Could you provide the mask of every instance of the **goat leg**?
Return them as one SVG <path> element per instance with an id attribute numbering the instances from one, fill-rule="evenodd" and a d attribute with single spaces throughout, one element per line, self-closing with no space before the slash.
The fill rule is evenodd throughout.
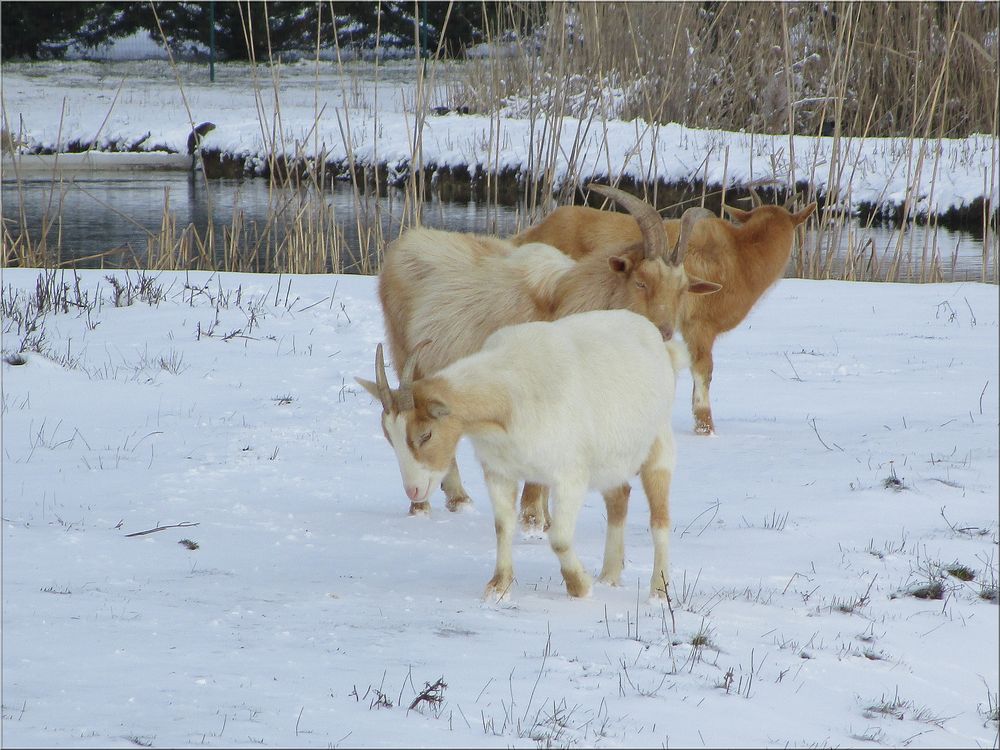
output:
<path id="1" fill-rule="evenodd" d="M 578 514 L 586 493 L 586 485 L 557 485 L 552 488 L 554 493 L 554 505 L 551 524 L 548 534 L 550 545 L 559 560 L 561 572 L 569 595 L 573 597 L 586 597 L 591 593 L 592 580 L 581 564 L 573 548 L 573 539 Z"/>
<path id="2" fill-rule="evenodd" d="M 516 511 L 517 482 L 489 471 L 485 469 L 484 474 L 494 513 L 496 537 L 496 564 L 494 574 L 485 588 L 484 599 L 498 601 L 507 599 L 513 582 L 512 545 Z"/>
<path id="3" fill-rule="evenodd" d="M 650 512 L 650 528 L 654 552 L 653 570 L 650 582 L 650 599 L 667 598 L 668 592 L 669 573 L 668 560 L 670 523 L 669 508 L 669 491 L 676 460 L 676 453 L 672 430 L 667 426 L 654 443 L 649 455 L 640 472 L 643 488 L 648 500 Z"/>
<path id="4" fill-rule="evenodd" d="M 547 531 L 551 523 L 548 506 L 548 488 L 542 485 L 525 483 L 521 497 L 520 506 L 520 522 L 522 531 L 529 534 Z"/>
<path id="5" fill-rule="evenodd" d="M 710 403 L 710 385 L 712 380 L 713 366 L 712 347 L 714 343 L 714 337 L 706 340 L 694 338 L 689 344 L 693 385 L 692 396 L 692 408 L 696 434 L 711 435 L 715 432 Z"/>
<path id="6" fill-rule="evenodd" d="M 442 481 L 441 488 L 444 492 L 446 496 L 446 508 L 450 511 L 454 512 L 462 509 L 472 504 L 471 499 L 465 490 L 462 484 L 460 475 L 456 460 L 453 459 L 450 469 Z"/>
<path id="7" fill-rule="evenodd" d="M 631 487 L 627 483 L 603 493 L 604 500 L 606 505 L 608 526 L 607 528 L 603 567 L 599 579 L 602 583 L 612 586 L 619 586 L 621 575 L 624 565 L 624 529 Z"/>

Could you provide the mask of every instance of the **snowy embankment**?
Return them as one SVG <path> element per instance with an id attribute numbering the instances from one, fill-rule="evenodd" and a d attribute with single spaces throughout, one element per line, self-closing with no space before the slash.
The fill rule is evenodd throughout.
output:
<path id="1" fill-rule="evenodd" d="M 690 377 L 682 373 L 674 421 L 680 455 L 672 489 L 672 610 L 645 601 L 651 561 L 646 505 L 637 486 L 628 521 L 624 587 L 597 586 L 589 599 L 569 600 L 546 540 L 522 537 L 514 546 L 516 583 L 509 603 L 480 601 L 495 556 L 492 513 L 469 448 L 458 454 L 475 506 L 451 515 L 436 496 L 432 517 L 409 518 L 394 458 L 381 433 L 378 405 L 352 381 L 370 376 L 383 328 L 373 277 L 159 274 L 62 273 L 50 284 L 69 304 L 26 332 L 40 271 L 24 269 L 3 271 L 4 353 L 3 376 L 3 734 L 10 746 L 456 746 L 831 746 L 996 747 L 998 675 L 998 299 L 995 285 L 904 285 L 782 280 L 738 329 L 718 341 L 713 396 L 718 436 L 697 437 L 687 405 Z M 605 523 L 602 501 L 593 493 L 581 513 L 575 548 L 591 572 L 600 566 Z"/>
<path id="2" fill-rule="evenodd" d="M 218 127 L 204 138 L 205 151 L 234 161 L 251 174 L 264 172 L 270 154 L 324 160 L 335 165 L 382 166 L 392 182 L 420 165 L 439 171 L 523 175 L 545 168 L 552 156 L 555 183 L 599 177 L 677 185 L 700 181 L 711 187 L 736 187 L 758 180 L 812 185 L 819 194 L 844 201 L 854 209 L 865 206 L 890 212 L 909 202 L 911 215 L 967 212 L 970 223 L 981 223 L 983 199 L 997 204 L 1000 186 L 997 164 L 1000 149 L 995 135 L 974 135 L 964 139 L 844 138 L 769 135 L 690 129 L 675 124 L 660 126 L 601 117 L 561 120 L 558 140 L 550 133 L 556 122 L 545 118 L 527 119 L 512 107 L 498 117 L 451 114 L 427 117 L 416 138 L 417 78 L 412 61 L 389 63 L 376 68 L 370 63 L 301 62 L 274 69 L 237 64 L 217 65 L 217 82 L 209 83 L 207 66 L 179 65 L 180 86 L 172 69 L 159 61 L 142 62 L 5 64 L 4 69 L 4 105 L 8 127 L 23 152 L 54 152 L 88 143 L 101 150 L 166 150 L 185 154 L 192 126 L 209 120 Z M 442 64 L 426 79 L 426 106 L 456 108 L 456 65 Z"/>

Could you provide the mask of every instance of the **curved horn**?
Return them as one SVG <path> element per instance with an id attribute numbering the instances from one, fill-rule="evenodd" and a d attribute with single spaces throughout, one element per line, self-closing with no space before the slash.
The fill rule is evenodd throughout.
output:
<path id="1" fill-rule="evenodd" d="M 715 214 L 707 209 L 700 207 L 694 207 L 686 209 L 681 218 L 681 226 L 677 241 L 675 245 L 669 261 L 672 265 L 678 265 L 682 264 L 686 253 L 687 245 L 692 231 L 695 225 L 701 220 L 707 218 L 716 218 Z"/>
<path id="2" fill-rule="evenodd" d="M 644 245 L 644 254 L 647 259 L 659 257 L 665 260 L 668 247 L 668 241 L 666 233 L 663 227 L 662 218 L 656 210 L 648 203 L 634 196 L 619 189 L 595 183 L 589 183 L 586 188 L 612 199 L 631 214 L 636 219 L 643 237 Z"/>
<path id="3" fill-rule="evenodd" d="M 407 358 L 400 374 L 400 384 L 397 393 L 398 406 L 400 411 L 411 410 L 415 407 L 412 388 L 413 382 L 413 378 L 416 368 L 416 355 L 419 350 L 425 346 L 431 343 L 431 339 L 425 339 L 413 347 Z"/>
<path id="4" fill-rule="evenodd" d="M 764 205 L 764 203 L 760 196 L 752 186 L 749 189 L 751 199 L 752 207 L 756 208 Z"/>
<path id="5" fill-rule="evenodd" d="M 392 394 L 386 377 L 384 360 L 383 347 L 380 342 L 377 346 L 375 360 L 375 379 L 378 395 L 383 406 L 383 410 L 388 412 L 392 411 Z"/>

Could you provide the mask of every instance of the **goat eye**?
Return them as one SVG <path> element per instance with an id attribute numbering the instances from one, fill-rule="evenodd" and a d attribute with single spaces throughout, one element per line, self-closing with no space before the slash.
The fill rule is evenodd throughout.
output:
<path id="1" fill-rule="evenodd" d="M 432 434 L 429 430 L 428 432 L 424 433 L 419 437 L 418 441 L 418 445 L 421 446 L 427 443 L 430 439 Z"/>
<path id="2" fill-rule="evenodd" d="M 641 289 L 645 289 L 647 285 L 646 284 L 645 282 L 637 280 L 635 283 L 636 288 Z"/>

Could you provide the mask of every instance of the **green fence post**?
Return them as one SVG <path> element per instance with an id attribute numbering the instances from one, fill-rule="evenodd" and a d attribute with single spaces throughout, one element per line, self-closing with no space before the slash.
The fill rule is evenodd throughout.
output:
<path id="1" fill-rule="evenodd" d="M 214 0 L 209 1 L 209 16 L 210 28 L 209 33 L 210 61 L 210 82 L 214 83 L 215 79 L 215 25 Z"/>

